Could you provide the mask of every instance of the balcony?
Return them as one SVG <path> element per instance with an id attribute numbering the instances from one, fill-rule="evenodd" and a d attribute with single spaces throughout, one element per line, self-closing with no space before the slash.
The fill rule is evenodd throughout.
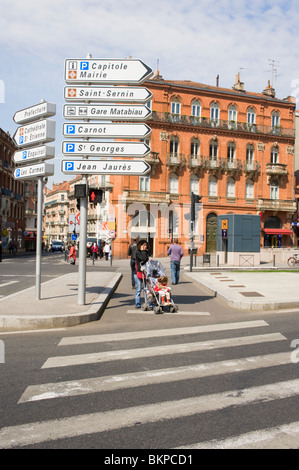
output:
<path id="1" fill-rule="evenodd" d="M 238 160 L 223 160 L 223 162 L 225 174 L 237 174 L 241 172 L 242 168 L 241 160 L 237 159 Z"/>
<path id="2" fill-rule="evenodd" d="M 178 125 L 190 126 L 202 128 L 210 128 L 212 129 L 216 127 L 220 130 L 226 130 L 232 132 L 242 133 L 274 135 L 295 138 L 295 129 L 284 128 L 280 126 L 268 126 L 257 124 L 250 124 L 250 123 L 218 119 L 212 119 L 205 117 L 190 116 L 153 111 L 151 117 L 147 120 L 159 123 L 170 123 Z"/>
<path id="3" fill-rule="evenodd" d="M 209 157 L 205 157 L 204 162 L 206 170 L 207 168 L 208 173 L 213 174 L 221 172 L 224 168 L 224 161 L 222 158 L 212 157 L 214 158 Z"/>
<path id="4" fill-rule="evenodd" d="M 272 163 L 267 163 L 266 166 L 267 181 L 269 185 L 272 178 L 280 180 L 281 183 L 283 183 L 284 179 L 287 175 L 288 173 L 286 164 Z"/>
<path id="5" fill-rule="evenodd" d="M 159 153 L 157 152 L 150 152 L 148 155 L 143 158 L 144 161 L 148 163 L 151 167 L 151 171 L 154 176 L 155 174 L 156 167 L 160 162 L 159 157 Z"/>
<path id="6" fill-rule="evenodd" d="M 168 169 L 172 171 L 181 170 L 182 168 L 185 164 L 185 156 L 182 154 L 176 153 L 172 153 L 174 154 L 167 153 L 166 156 L 166 165 L 168 168 Z"/>
<path id="7" fill-rule="evenodd" d="M 253 161 L 251 162 L 246 162 L 243 166 L 243 170 L 246 175 L 246 176 L 253 177 L 257 176 L 257 175 L 260 171 L 260 166 L 259 162 Z"/>
<path id="8" fill-rule="evenodd" d="M 190 172 L 196 173 L 198 172 L 202 172 L 205 167 L 205 160 L 203 156 L 196 155 L 188 155 L 187 158 L 187 166 Z"/>
<path id="9" fill-rule="evenodd" d="M 289 200 L 269 199 L 258 199 L 257 202 L 257 210 L 260 211 L 267 211 L 265 210 L 277 211 L 288 212 L 290 217 L 293 215 L 296 210 L 296 202 L 294 201 Z"/>

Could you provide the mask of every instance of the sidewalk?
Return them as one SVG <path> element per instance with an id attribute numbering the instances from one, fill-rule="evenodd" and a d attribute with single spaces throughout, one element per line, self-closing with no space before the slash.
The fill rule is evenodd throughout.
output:
<path id="1" fill-rule="evenodd" d="M 41 300 L 35 299 L 35 286 L 30 288 L 0 299 L 0 333 L 6 331 L 70 327 L 95 320 L 100 317 L 113 293 L 117 287 L 124 273 L 130 274 L 129 259 L 113 260 L 113 265 L 118 272 L 91 271 L 86 273 L 86 305 L 78 306 L 78 272 L 61 276 L 41 284 Z M 258 268 L 250 269 L 228 266 L 221 267 L 211 266 L 204 266 L 198 259 L 197 266 L 190 272 L 189 267 L 190 257 L 183 257 L 181 268 L 181 277 L 186 276 L 193 281 L 195 286 L 200 286 L 232 308 L 250 310 L 267 310 L 299 308 L 299 271 L 279 272 L 279 269 L 287 269 L 287 265 L 274 267 L 270 263 L 262 265 Z M 160 258 L 161 263 L 170 279 L 170 258 Z"/>

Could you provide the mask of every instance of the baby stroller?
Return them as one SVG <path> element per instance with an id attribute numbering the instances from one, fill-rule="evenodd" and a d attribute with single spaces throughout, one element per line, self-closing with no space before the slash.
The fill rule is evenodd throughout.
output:
<path id="1" fill-rule="evenodd" d="M 145 297 L 145 302 L 142 306 L 142 310 L 148 310 L 153 307 L 154 313 L 159 314 L 163 313 L 163 309 L 167 308 L 172 313 L 178 311 L 178 306 L 174 304 L 171 295 L 167 303 L 165 304 L 160 301 L 160 297 L 159 292 L 155 291 L 156 284 L 159 277 L 165 276 L 165 272 L 163 266 L 159 261 L 153 260 L 149 260 L 141 269 L 145 275 L 145 279 L 143 279 L 143 286 Z"/>

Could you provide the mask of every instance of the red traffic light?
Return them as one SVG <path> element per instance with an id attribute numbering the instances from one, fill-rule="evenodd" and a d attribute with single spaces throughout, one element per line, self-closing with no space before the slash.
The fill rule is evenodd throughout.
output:
<path id="1" fill-rule="evenodd" d="M 89 189 L 89 202 L 95 204 L 101 203 L 102 201 L 102 199 L 103 191 L 99 189 Z"/>

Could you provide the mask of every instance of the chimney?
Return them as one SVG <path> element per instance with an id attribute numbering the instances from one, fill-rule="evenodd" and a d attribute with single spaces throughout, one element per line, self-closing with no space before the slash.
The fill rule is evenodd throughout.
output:
<path id="1" fill-rule="evenodd" d="M 270 84 L 270 80 L 268 80 L 268 84 L 266 88 L 264 89 L 262 93 L 267 96 L 273 97 L 274 99 L 275 95 L 275 91 L 274 89 Z"/>
<path id="2" fill-rule="evenodd" d="M 216 86 L 219 87 L 219 74 L 217 74 L 216 81 Z"/>
<path id="3" fill-rule="evenodd" d="M 246 91 L 244 89 L 244 82 L 241 82 L 240 79 L 240 74 L 239 72 L 236 76 L 236 81 L 233 87 L 232 88 L 237 91 L 244 91 L 242 92 Z"/>

